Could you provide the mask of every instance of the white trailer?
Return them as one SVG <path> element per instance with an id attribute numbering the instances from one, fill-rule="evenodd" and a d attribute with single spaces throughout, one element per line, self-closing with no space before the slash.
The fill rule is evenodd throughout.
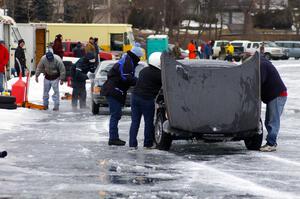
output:
<path id="1" fill-rule="evenodd" d="M 25 42 L 26 62 L 27 67 L 31 69 L 33 71 L 35 71 L 36 67 L 39 62 L 41 58 L 45 53 L 46 49 L 46 36 L 47 26 L 46 24 L 38 23 L 31 23 L 27 24 L 23 23 L 18 23 L 17 25 L 19 29 L 21 35 Z"/>
<path id="2" fill-rule="evenodd" d="M 11 70 L 9 69 L 14 67 L 14 52 L 18 44 L 18 40 L 21 39 L 21 35 L 20 34 L 17 26 L 13 18 L 12 18 L 8 16 L 2 16 L 1 14 L 0 19 L 0 40 L 2 40 L 4 41 L 6 46 L 8 49 L 10 54 L 10 58 L 9 63 L 7 68 L 7 72 Z M 10 73 L 11 72 L 7 73 L 10 74 Z"/>

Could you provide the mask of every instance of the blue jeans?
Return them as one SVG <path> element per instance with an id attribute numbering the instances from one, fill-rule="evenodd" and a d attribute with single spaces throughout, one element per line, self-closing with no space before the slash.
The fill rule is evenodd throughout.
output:
<path id="1" fill-rule="evenodd" d="M 122 114 L 122 104 L 113 97 L 109 96 L 107 96 L 108 103 L 109 107 L 110 115 L 109 132 L 109 139 L 112 140 L 119 139 L 118 128 L 118 123 L 121 118 Z"/>
<path id="2" fill-rule="evenodd" d="M 280 97 L 282 96 L 278 97 L 269 102 L 266 107 L 265 124 L 268 134 L 266 139 L 268 145 L 273 146 L 277 144 L 277 142 L 276 142 L 280 127 L 280 117 L 283 111 L 285 104 L 287 100 L 287 97 Z"/>
<path id="3" fill-rule="evenodd" d="M 44 80 L 44 89 L 43 100 L 43 104 L 44 106 L 48 106 L 49 104 L 49 92 L 52 86 L 52 88 L 54 92 L 53 96 L 52 94 L 52 99 L 54 102 L 54 107 L 57 108 L 59 107 L 59 78 L 55 80 L 47 80 L 45 77 Z"/>
<path id="4" fill-rule="evenodd" d="M 144 131 L 144 147 L 152 147 L 153 145 L 154 130 L 154 126 L 153 121 L 154 123 L 155 104 L 154 100 L 147 100 L 137 95 L 133 94 L 132 93 L 131 100 L 131 115 L 132 121 L 130 129 L 130 133 L 129 144 L 130 147 L 137 147 L 138 143 L 137 142 L 137 136 L 139 128 L 142 115 L 143 115 L 144 119 L 145 126 Z"/>
<path id="5" fill-rule="evenodd" d="M 4 90 L 3 83 L 4 85 L 4 73 L 0 73 L 0 92 L 3 92 Z"/>

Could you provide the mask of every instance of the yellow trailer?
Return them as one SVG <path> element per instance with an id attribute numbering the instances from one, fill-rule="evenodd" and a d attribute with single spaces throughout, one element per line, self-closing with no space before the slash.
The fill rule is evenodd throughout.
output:
<path id="1" fill-rule="evenodd" d="M 91 24 L 69 23 L 48 23 L 47 26 L 48 38 L 47 42 L 49 44 L 54 41 L 56 35 L 60 34 L 63 35 L 63 41 L 69 41 L 78 42 L 76 41 L 84 42 L 88 42 L 89 37 L 98 37 L 99 41 L 99 46 L 105 51 L 120 51 L 125 52 L 131 49 L 134 43 L 134 38 L 132 29 L 132 25 L 128 24 Z"/>

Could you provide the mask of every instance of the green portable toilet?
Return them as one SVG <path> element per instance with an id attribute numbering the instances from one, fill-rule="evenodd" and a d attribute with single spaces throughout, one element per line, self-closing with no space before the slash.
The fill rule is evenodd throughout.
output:
<path id="1" fill-rule="evenodd" d="M 154 52 L 161 52 L 168 51 L 168 36 L 166 35 L 151 35 L 147 37 L 147 43 L 146 41 L 147 49 L 147 59 L 148 59 L 150 55 Z"/>

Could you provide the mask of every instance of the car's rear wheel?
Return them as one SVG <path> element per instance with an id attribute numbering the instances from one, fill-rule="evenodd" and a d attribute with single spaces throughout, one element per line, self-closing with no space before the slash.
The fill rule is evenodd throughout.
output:
<path id="1" fill-rule="evenodd" d="M 166 151 L 170 149 L 172 142 L 172 136 L 168 133 L 163 130 L 163 124 L 166 120 L 166 118 L 164 114 L 164 111 L 158 111 L 156 120 L 155 125 L 155 131 L 154 140 L 156 144 L 156 147 L 160 150 L 166 150 Z"/>
<path id="2" fill-rule="evenodd" d="M 272 56 L 271 58 L 271 54 L 267 53 L 265 53 L 264 56 L 267 60 L 271 60 Z"/>
<path id="3" fill-rule="evenodd" d="M 256 134 L 251 137 L 246 138 L 244 141 L 245 145 L 248 150 L 259 150 L 262 144 L 263 138 L 263 127 L 262 122 L 260 119 L 260 124 L 259 129 L 257 133 L 258 134 Z"/>
<path id="4" fill-rule="evenodd" d="M 97 104 L 92 100 L 92 104 L 91 109 L 92 107 L 92 113 L 95 115 L 99 114 L 99 110 L 100 106 L 101 105 Z"/>

